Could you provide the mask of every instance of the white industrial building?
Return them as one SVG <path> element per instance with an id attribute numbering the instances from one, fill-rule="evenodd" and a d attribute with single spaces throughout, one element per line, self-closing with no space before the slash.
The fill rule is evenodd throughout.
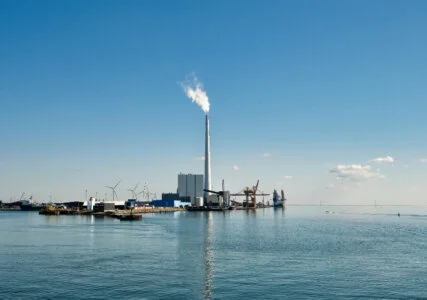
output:
<path id="1" fill-rule="evenodd" d="M 224 195 L 210 194 L 208 197 L 208 199 L 206 205 L 213 206 L 226 207 L 230 206 L 230 191 L 224 191 Z"/>
<path id="2" fill-rule="evenodd" d="M 191 174 L 178 174 L 178 194 L 180 198 L 183 197 L 190 197 L 190 201 L 193 203 L 194 202 L 196 198 L 203 197 L 203 175 Z"/>

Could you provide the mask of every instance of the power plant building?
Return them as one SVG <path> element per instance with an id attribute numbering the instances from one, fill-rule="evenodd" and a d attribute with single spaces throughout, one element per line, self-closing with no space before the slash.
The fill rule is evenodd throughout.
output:
<path id="1" fill-rule="evenodd" d="M 199 197 L 203 197 L 203 175 L 183 174 L 178 174 L 178 194 L 181 200 L 184 197 L 189 197 L 191 202 L 195 201 L 195 199 Z"/>
<path id="2" fill-rule="evenodd" d="M 152 200 L 151 204 L 155 207 L 183 207 L 190 206 L 190 203 L 188 202 L 182 202 L 178 200 Z"/>

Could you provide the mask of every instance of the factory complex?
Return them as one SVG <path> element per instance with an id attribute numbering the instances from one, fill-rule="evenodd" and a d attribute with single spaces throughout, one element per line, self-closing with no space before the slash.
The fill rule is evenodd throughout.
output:
<path id="1" fill-rule="evenodd" d="M 270 196 L 258 190 L 259 179 L 255 186 L 245 188 L 238 193 L 232 194 L 224 189 L 224 179 L 222 182 L 222 190 L 218 191 L 212 190 L 211 177 L 210 123 L 209 116 L 209 102 L 206 93 L 197 85 L 195 90 L 188 87 L 184 89 L 188 97 L 200 106 L 205 113 L 205 141 L 204 174 L 178 174 L 176 192 L 162 193 L 161 200 L 157 198 L 156 194 L 151 194 L 148 190 L 148 186 L 144 187 L 143 191 L 137 192 L 138 183 L 133 189 L 129 189 L 132 193 L 132 198 L 125 201 L 119 201 L 116 191 L 117 187 L 121 181 L 117 182 L 114 186 L 105 186 L 112 190 L 112 201 L 100 201 L 93 197 L 88 197 L 86 189 L 86 198 L 84 202 L 77 201 L 65 203 L 59 203 L 39 204 L 32 202 L 32 199 L 24 200 L 24 192 L 20 200 L 15 203 L 10 203 L 5 207 L 6 204 L 0 202 L 0 208 L 9 208 L 19 206 L 21 210 L 40 210 L 44 209 L 49 214 L 56 213 L 60 210 L 65 214 L 83 211 L 90 213 L 100 213 L 130 210 L 132 215 L 134 208 L 147 210 L 157 208 L 163 208 L 197 210 L 213 210 L 234 209 L 240 207 L 247 208 L 268 207 L 269 203 L 265 205 L 264 201 L 261 203 L 256 201 L 256 196 Z M 275 206 L 284 206 L 285 197 L 282 190 L 281 198 L 275 190 L 273 200 Z M 235 201 L 231 201 L 230 196 L 242 196 L 246 198 L 241 202 Z M 143 194 L 146 201 L 138 201 L 138 195 Z"/>

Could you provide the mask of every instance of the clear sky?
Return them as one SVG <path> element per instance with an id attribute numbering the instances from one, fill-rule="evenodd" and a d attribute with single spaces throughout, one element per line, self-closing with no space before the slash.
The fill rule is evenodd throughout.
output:
<path id="1" fill-rule="evenodd" d="M 132 196 L 127 190 L 138 182 L 143 186 L 146 181 L 153 193 L 176 191 L 178 173 L 203 173 L 204 139 L 204 112 L 186 97 L 179 83 L 190 74 L 195 74 L 203 84 L 210 101 L 213 188 L 219 189 L 223 177 L 229 190 L 236 192 L 260 179 L 260 188 L 265 192 L 283 188 L 291 204 L 323 203 L 368 204 L 426 204 L 427 190 L 425 182 L 427 176 L 427 100 L 427 1 L 94 1 L 0 1 L 0 200 L 18 198 L 23 191 L 40 201 L 51 199 L 58 201 L 83 200 L 87 189 L 90 195 L 112 198 L 105 185 L 114 185 L 119 179 L 118 196 L 124 200 Z"/>

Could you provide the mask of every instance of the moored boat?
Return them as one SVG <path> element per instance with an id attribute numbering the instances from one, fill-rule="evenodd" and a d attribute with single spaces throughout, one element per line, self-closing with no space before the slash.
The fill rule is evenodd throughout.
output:
<path id="1" fill-rule="evenodd" d="M 142 215 L 140 214 L 129 214 L 127 215 L 120 215 L 119 219 L 122 221 L 129 221 L 138 220 L 142 220 Z"/>
<path id="2" fill-rule="evenodd" d="M 40 211 L 44 206 L 44 205 L 33 202 L 32 201 L 31 197 L 30 196 L 30 200 L 22 200 L 20 206 L 21 210 L 24 211 Z"/>
<path id="3" fill-rule="evenodd" d="M 281 194 L 281 198 L 280 196 L 277 191 L 278 190 L 274 190 L 273 195 L 273 206 L 276 207 L 285 207 L 285 203 L 286 199 L 284 195 L 284 191 L 282 189 Z"/>

